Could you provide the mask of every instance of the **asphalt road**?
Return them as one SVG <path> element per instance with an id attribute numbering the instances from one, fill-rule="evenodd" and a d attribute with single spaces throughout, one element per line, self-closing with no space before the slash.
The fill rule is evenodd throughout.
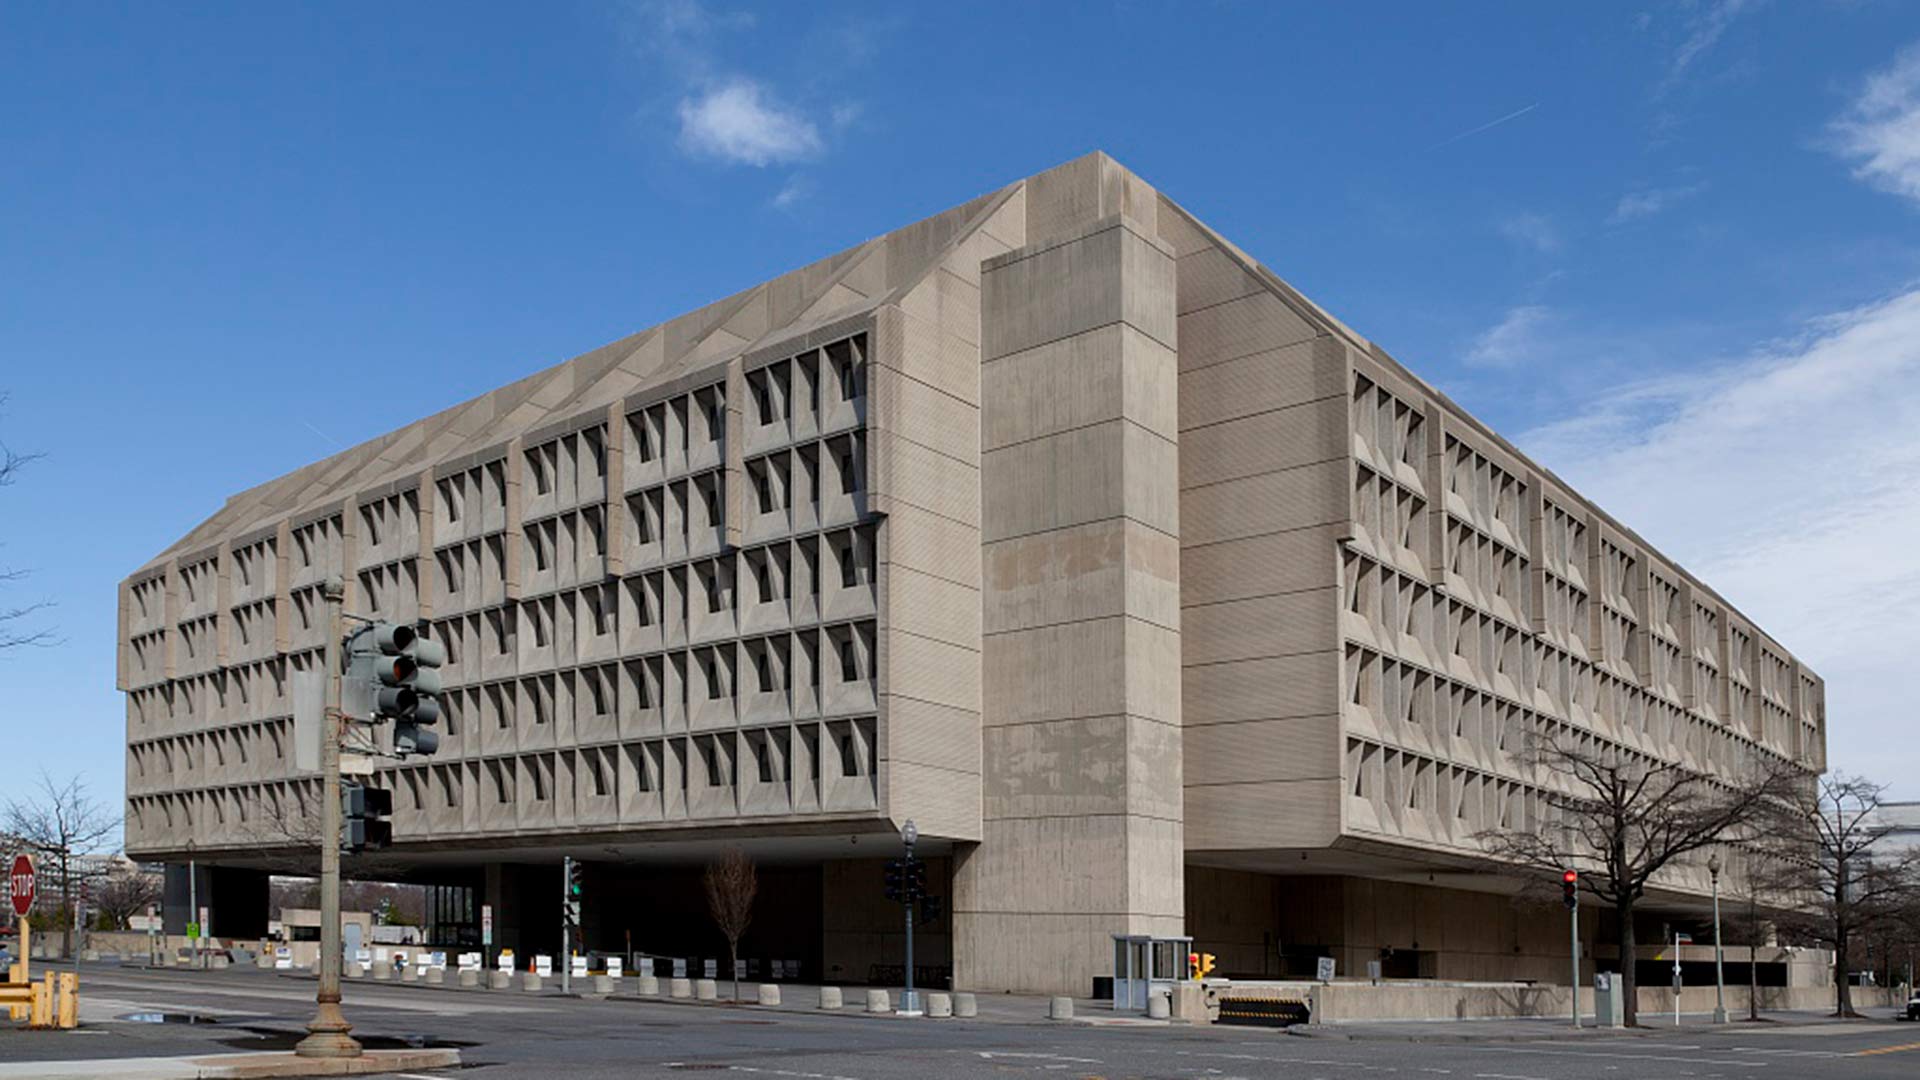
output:
<path id="1" fill-rule="evenodd" d="M 1651 1080 L 1658 1078 L 1912 1078 L 1920 1072 L 1920 1024 L 1787 1022 L 1652 1034 L 1571 1036 L 1547 1041 L 1463 1043 L 1371 1039 L 1367 1028 L 1339 1028 L 1353 1039 L 1308 1038 L 1273 1030 L 1232 1027 L 1122 1027 L 1011 1020 L 941 1021 L 632 1001 L 595 1001 L 357 982 L 347 983 L 347 1012 L 362 1037 L 462 1046 L 467 1073 L 479 1078 L 671 1077 L 695 1071 L 820 1080 L 943 1080 L 948 1077 L 1193 1078 L 1354 1078 L 1386 1074 L 1471 1080 Z M 83 973 L 83 1029 L 72 1033 L 28 1033 L 0 1027 L 0 1062 L 191 1054 L 286 1046 L 311 1014 L 313 983 L 262 972 L 150 972 L 102 966 Z M 141 1013 L 194 1013 L 216 1022 L 187 1024 L 123 1019 Z M 1438 1037 L 1467 1029 L 1431 1024 Z"/>

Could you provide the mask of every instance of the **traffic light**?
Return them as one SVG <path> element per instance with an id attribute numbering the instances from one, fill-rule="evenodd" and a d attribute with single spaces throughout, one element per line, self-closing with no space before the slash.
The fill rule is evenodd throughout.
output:
<path id="1" fill-rule="evenodd" d="M 917 859 L 913 859 L 908 862 L 906 870 L 906 901 L 910 903 L 926 896 L 926 863 Z"/>
<path id="2" fill-rule="evenodd" d="M 438 670 L 446 659 L 445 647 L 422 636 L 411 625 L 379 622 L 371 628 L 378 653 L 374 663 L 376 685 L 375 716 L 393 721 L 393 749 L 400 758 L 413 754 L 430 755 L 438 751 L 439 735 L 430 728 L 440 719 L 441 677 Z"/>
<path id="3" fill-rule="evenodd" d="M 1209 953 L 1195 952 L 1189 955 L 1190 979 L 1204 979 L 1212 972 L 1215 966 L 1216 959 L 1214 955 Z"/>
<path id="4" fill-rule="evenodd" d="M 343 782 L 341 793 L 343 818 L 342 849 L 349 853 L 385 849 L 392 842 L 392 825 L 389 819 L 393 810 L 392 793 L 386 789 L 375 788 L 352 782 Z"/>
<path id="5" fill-rule="evenodd" d="M 938 921 L 943 913 L 943 899 L 938 896 L 922 896 L 920 900 L 920 909 L 919 922 L 923 925 L 929 925 Z"/>
<path id="6" fill-rule="evenodd" d="M 888 862 L 885 868 L 885 896 L 889 901 L 902 902 L 905 898 L 905 881 L 906 873 L 904 860 L 895 859 Z"/>
<path id="7" fill-rule="evenodd" d="M 580 923 L 583 888 L 584 867 L 582 863 L 567 856 L 565 860 L 565 912 L 568 925 L 577 927 Z"/>
<path id="8" fill-rule="evenodd" d="M 1578 875 L 1576 871 L 1570 869 L 1563 872 L 1562 878 L 1563 902 L 1570 910 L 1576 908 L 1578 903 L 1577 891 Z"/>

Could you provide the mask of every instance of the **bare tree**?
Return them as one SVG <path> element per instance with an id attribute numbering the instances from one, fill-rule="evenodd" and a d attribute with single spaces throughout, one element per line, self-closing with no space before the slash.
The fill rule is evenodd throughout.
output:
<path id="1" fill-rule="evenodd" d="M 93 906 L 111 922 L 111 928 L 118 930 L 127 929 L 131 917 L 162 901 L 163 891 L 161 880 L 155 875 L 135 868 L 122 867 L 110 873 L 94 888 Z"/>
<path id="2" fill-rule="evenodd" d="M 727 939 L 733 974 L 735 1001 L 740 999 L 740 980 L 738 944 L 751 924 L 757 888 L 757 878 L 754 862 L 736 847 L 707 865 L 704 878 L 710 913 L 717 927 Z"/>
<path id="3" fill-rule="evenodd" d="M 73 898 L 77 881 L 73 868 L 73 857 L 100 851 L 120 827 L 121 817 L 92 798 L 77 775 L 61 785 L 42 771 L 37 793 L 22 800 L 9 800 L 6 807 L 7 829 L 29 846 L 55 861 L 61 893 L 61 909 L 67 916 L 63 939 L 65 950 L 71 953 L 73 942 Z"/>
<path id="4" fill-rule="evenodd" d="M 20 629 L 21 621 L 50 605 L 44 602 L 8 607 L 0 607 L 0 651 L 24 646 L 48 644 L 52 642 L 51 632 L 46 630 Z M 0 487 L 10 486 L 25 467 L 40 458 L 40 454 L 19 453 L 0 443 Z M 0 585 L 25 577 L 25 571 L 0 567 Z M 0 408 L 5 405 L 8 396 L 0 392 Z"/>
<path id="5" fill-rule="evenodd" d="M 1568 868 L 1579 872 L 1580 888 L 1614 909 L 1626 1025 L 1637 1024 L 1636 940 L 1634 926 L 1635 909 L 1656 877 L 1702 849 L 1743 838 L 1771 800 L 1802 772 L 1788 767 L 1760 766 L 1734 784 L 1706 776 L 1672 762 L 1650 758 L 1617 746 L 1570 737 L 1531 739 L 1521 762 L 1543 780 L 1544 820 L 1487 832 L 1481 837 L 1492 854 L 1556 877 Z"/>
<path id="6" fill-rule="evenodd" d="M 1776 808 L 1770 824 L 1770 853 L 1776 870 L 1772 886 L 1796 901 L 1781 923 L 1792 936 L 1822 944 L 1834 952 L 1835 1016 L 1856 1017 L 1848 978 L 1851 947 L 1864 936 L 1894 926 L 1904 905 L 1914 901 L 1920 858 L 1915 852 L 1891 849 L 1880 843 L 1894 828 L 1880 813 L 1884 787 L 1856 776 L 1836 773 L 1800 788 Z"/>

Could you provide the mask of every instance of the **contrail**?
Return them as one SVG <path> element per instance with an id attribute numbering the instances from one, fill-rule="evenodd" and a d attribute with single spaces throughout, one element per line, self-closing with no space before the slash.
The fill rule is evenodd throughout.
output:
<path id="1" fill-rule="evenodd" d="M 1477 135 L 1538 109 L 1539 102 L 1535 102 L 1514 112 L 1462 133 L 1458 134 L 1431 147 L 1430 150 L 1436 150 L 1473 136 Z"/>

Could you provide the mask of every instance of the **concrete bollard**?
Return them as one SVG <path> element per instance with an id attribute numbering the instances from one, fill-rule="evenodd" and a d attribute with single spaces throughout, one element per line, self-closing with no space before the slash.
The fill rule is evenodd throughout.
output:
<path id="1" fill-rule="evenodd" d="M 346 977 L 356 979 L 364 978 L 367 973 L 366 966 L 356 961 L 349 961 L 344 966 L 343 970 Z"/>
<path id="2" fill-rule="evenodd" d="M 274 969 L 276 961 L 274 954 L 267 952 L 263 952 L 255 958 L 255 967 L 262 970 L 270 970 Z"/>
<path id="3" fill-rule="evenodd" d="M 81 955 L 82 962 L 98 962 L 100 958 L 99 951 L 92 949 L 83 949 Z"/>
<path id="4" fill-rule="evenodd" d="M 543 978 L 536 972 L 528 971 L 522 974 L 522 990 L 526 992 L 540 992 L 543 988 Z"/>
<path id="5" fill-rule="evenodd" d="M 1073 1019 L 1073 1002 L 1071 997 L 1065 996 L 1054 996 L 1049 999 L 1049 1019 L 1060 1021 Z"/>
<path id="6" fill-rule="evenodd" d="M 926 995 L 926 1015 L 931 1018 L 951 1018 L 953 1014 L 953 1002 L 950 994 L 934 992 Z"/>
<path id="7" fill-rule="evenodd" d="M 615 980 L 612 976 L 604 974 L 593 975 L 593 989 L 595 994 L 610 995 L 616 991 Z"/>
<path id="8" fill-rule="evenodd" d="M 481 970 L 463 968 L 458 971 L 457 986 L 468 988 L 477 988 L 480 984 Z"/>
<path id="9" fill-rule="evenodd" d="M 660 992 L 660 984 L 657 976 L 650 974 L 642 974 L 637 978 L 639 994 L 643 996 L 657 996 Z"/>
<path id="10" fill-rule="evenodd" d="M 781 992 L 779 986 L 770 984 L 761 984 L 758 988 L 758 1004 L 762 1006 L 776 1007 L 781 1004 Z"/>
<path id="11" fill-rule="evenodd" d="M 977 1016 L 977 1002 L 974 992 L 955 992 L 953 998 L 954 1016 L 960 1018 L 973 1018 Z"/>
<path id="12" fill-rule="evenodd" d="M 837 987 L 821 987 L 819 993 L 819 999 L 818 1008 L 825 1010 L 837 1010 L 843 1008 L 843 999 L 842 990 Z"/>
<path id="13" fill-rule="evenodd" d="M 698 1000 L 705 1001 L 712 1001 L 717 1000 L 717 980 L 702 978 L 695 983 L 695 995 Z"/>
<path id="14" fill-rule="evenodd" d="M 372 961 L 370 976 L 377 980 L 389 980 L 392 976 L 392 965 L 389 960 L 377 958 Z"/>
<path id="15" fill-rule="evenodd" d="M 216 953 L 208 956 L 208 967 L 213 970 L 223 970 L 230 966 L 230 958 L 223 953 Z"/>
<path id="16" fill-rule="evenodd" d="M 891 1008 L 889 991 L 882 989 L 869 989 L 867 993 L 867 1004 L 866 1011 L 870 1013 L 891 1013 Z"/>
<path id="17" fill-rule="evenodd" d="M 399 969 L 401 982 L 409 983 L 418 982 L 420 977 L 418 968 L 412 964 L 406 964 Z"/>
<path id="18" fill-rule="evenodd" d="M 426 983 L 430 985 L 445 985 L 445 980 L 446 972 L 444 968 L 433 967 L 427 969 L 424 978 Z"/>
<path id="19" fill-rule="evenodd" d="M 488 987 L 492 990 L 505 990 L 511 987 L 511 972 L 497 969 L 488 972 Z"/>
<path id="20" fill-rule="evenodd" d="M 670 997 L 676 999 L 687 999 L 693 996 L 692 981 L 686 978 L 675 977 L 670 980 Z"/>
<path id="21" fill-rule="evenodd" d="M 1157 992 L 1149 994 L 1147 1005 L 1147 1015 L 1149 1019 L 1168 1019 L 1170 1015 L 1170 1003 L 1168 995 Z"/>

